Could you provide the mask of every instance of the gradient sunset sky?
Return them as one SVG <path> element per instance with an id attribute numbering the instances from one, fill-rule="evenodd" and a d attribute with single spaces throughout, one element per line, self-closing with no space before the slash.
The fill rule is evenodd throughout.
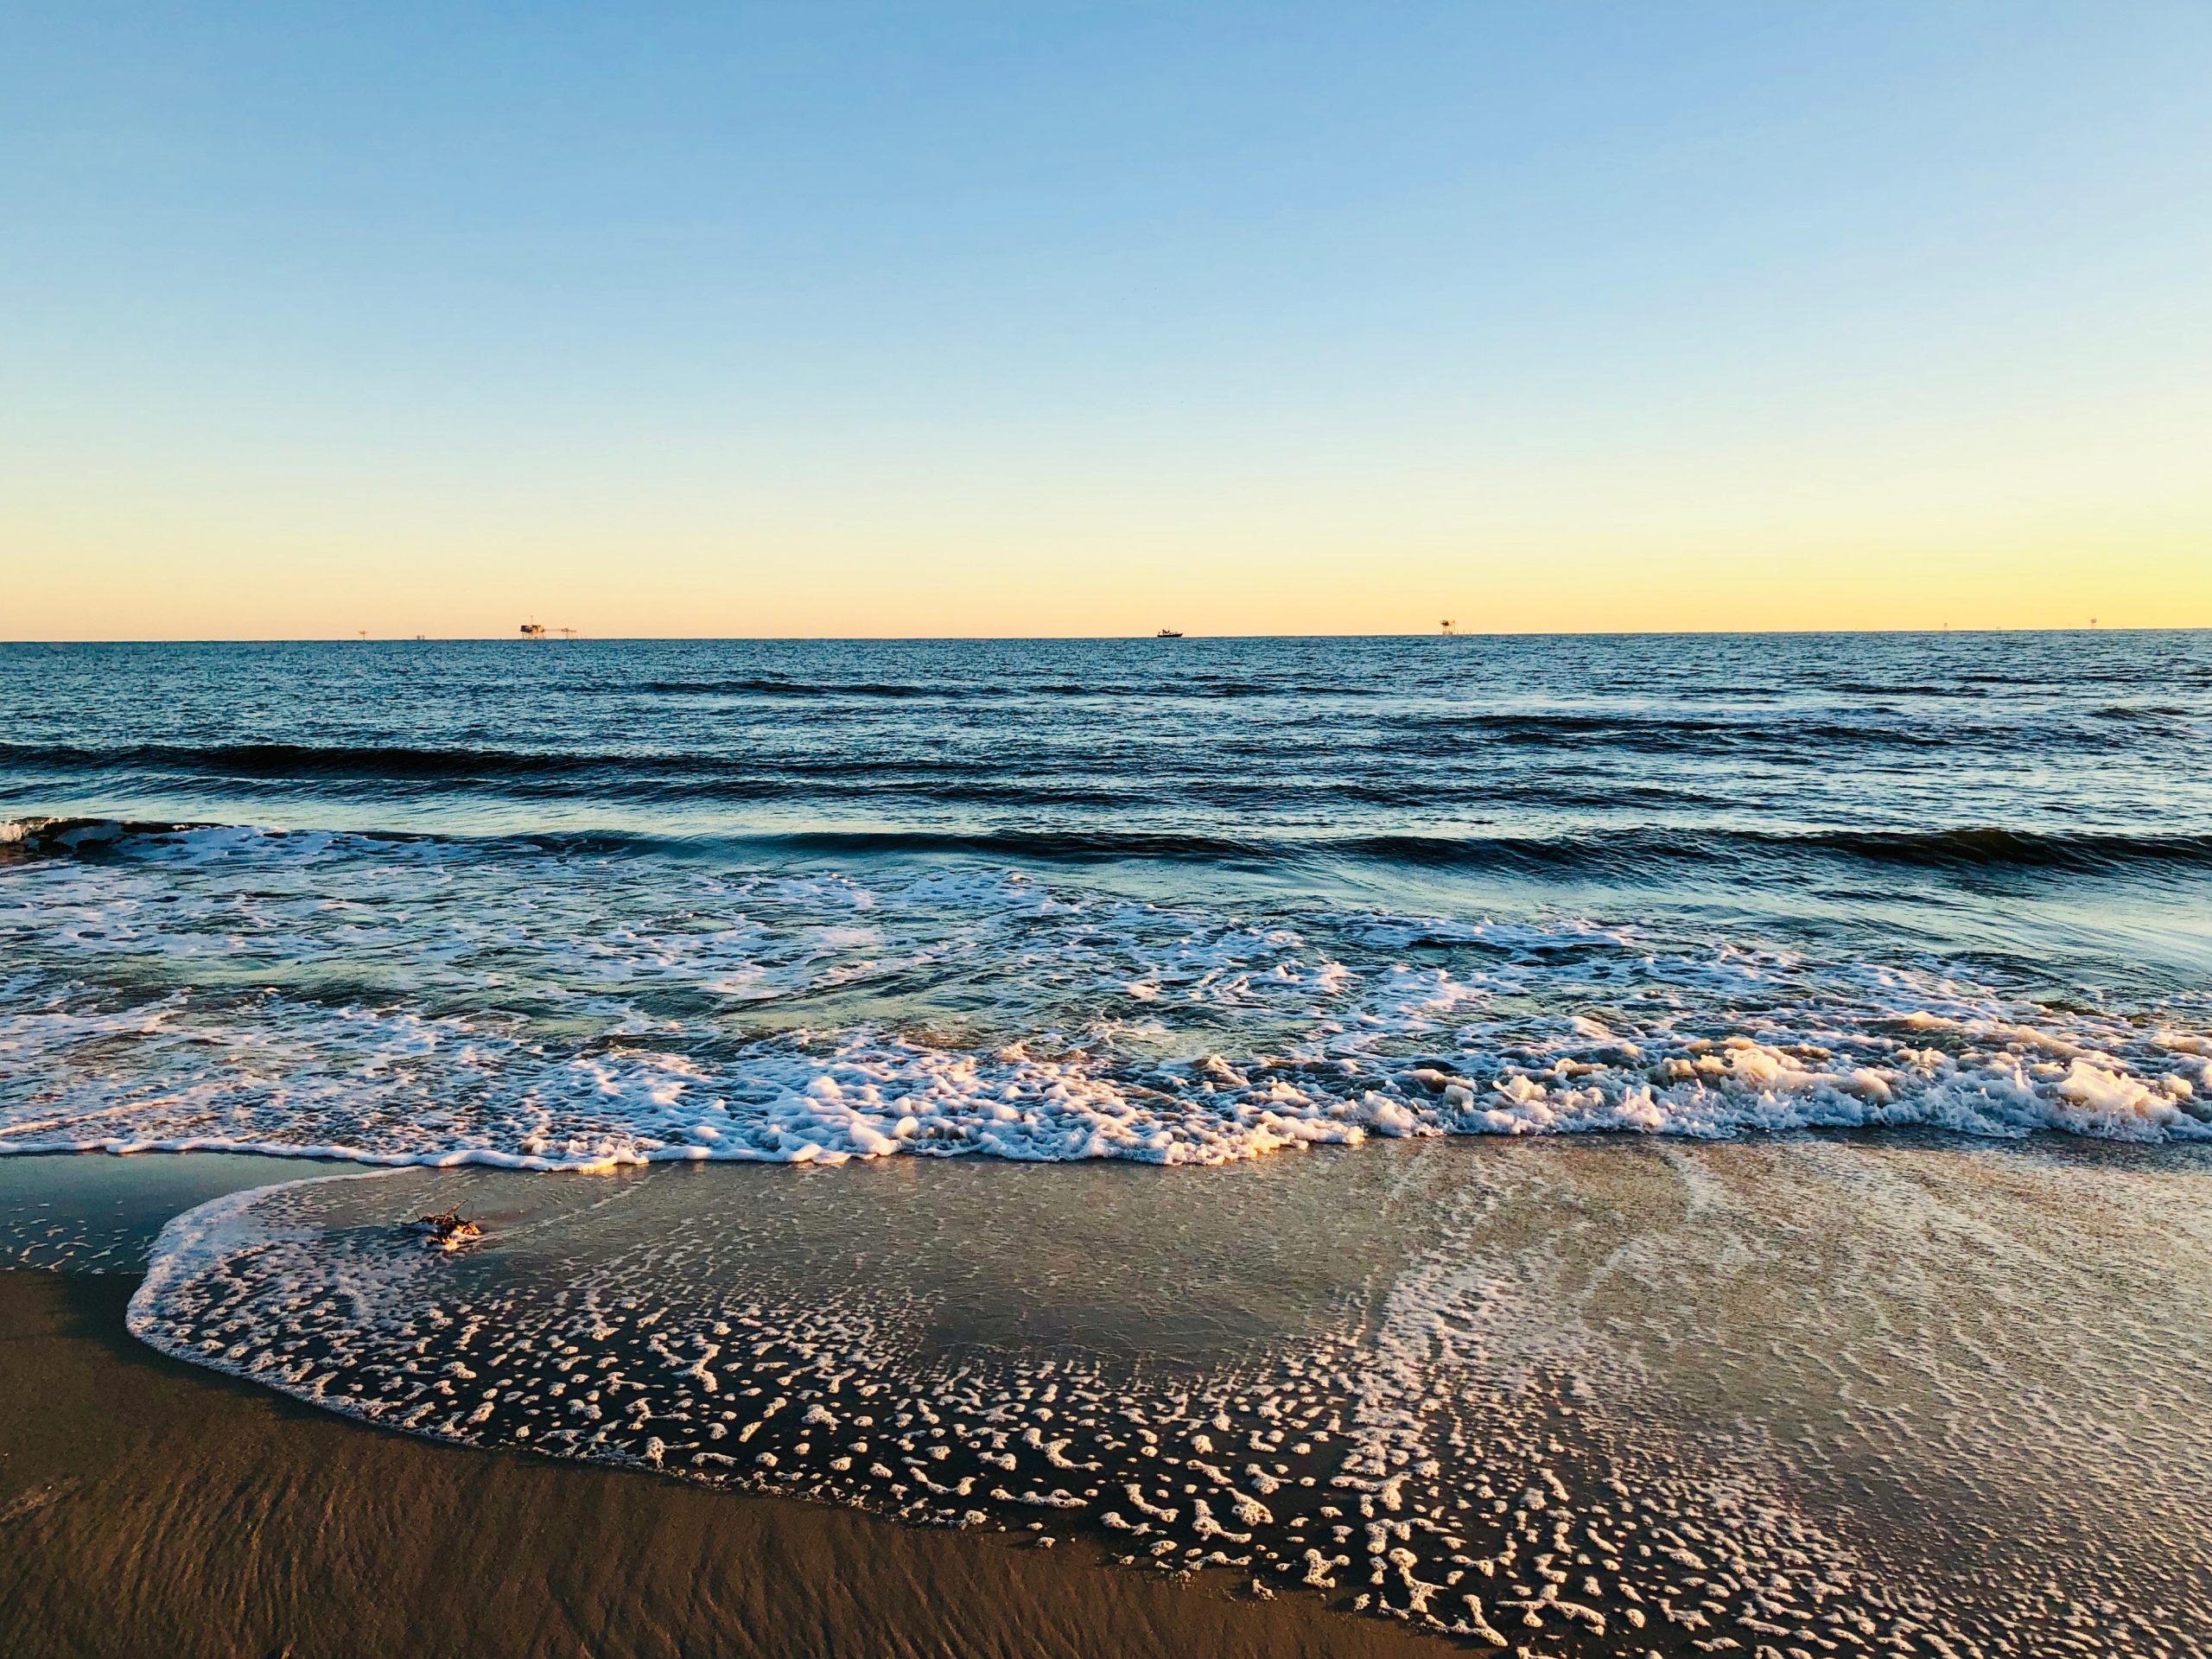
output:
<path id="1" fill-rule="evenodd" d="M 1409 4 L 101 5 L 11 5 L 0 79 L 0 638 L 510 634 L 526 616 L 596 635 L 1276 633 L 1647 628 L 2212 625 L 2212 5 L 2104 3 Z"/>

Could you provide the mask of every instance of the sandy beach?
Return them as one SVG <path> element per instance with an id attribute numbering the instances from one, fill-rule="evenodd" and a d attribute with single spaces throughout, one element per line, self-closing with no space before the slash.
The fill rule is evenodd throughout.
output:
<path id="1" fill-rule="evenodd" d="M 1984 1147 L 1937 1136 L 1700 1147 L 1427 1141 L 1173 1173 L 1120 1166 L 898 1160 L 814 1174 L 728 1164 L 586 1178 L 461 1168 L 327 1179 L 328 1164 L 235 1156 L 0 1159 L 0 1642 L 18 1654 L 1376 1654 L 1439 1650 L 1464 1606 L 1480 1642 L 1548 1655 L 1685 1654 L 1783 1633 L 1802 1646 L 1938 1638 L 1959 1656 L 2202 1651 L 2202 1505 L 2203 1156 L 2190 1147 Z M 394 1218 L 446 1207 L 483 1218 L 486 1236 L 458 1255 L 429 1250 Z M 1338 1440 L 1403 1454 L 1410 1480 L 1363 1487 Z M 1219 1478 L 1223 1446 L 1243 1455 L 1267 1500 L 1240 1511 Z M 1308 1539 L 1339 1558 L 1326 1597 L 1300 1582 Z M 983 1525 L 917 1525 L 949 1520 L 956 1488 Z M 1352 1441 L 1330 1412 L 1396 1436 Z M 844 1453 L 825 1410 L 881 1465 Z M 1039 1504 L 1053 1480 L 1086 1502 Z"/>
<path id="2" fill-rule="evenodd" d="M 388 1655 L 415 1651 L 484 1655 L 1391 1656 L 1443 1651 L 1442 1644 L 1376 1620 L 1342 1617 L 1306 1595 L 1256 1602 L 1222 1574 L 1183 1586 L 1107 1565 L 1074 1542 L 1045 1552 L 1005 1536 L 909 1528 L 855 1512 L 696 1489 L 647 1475 L 438 1445 L 358 1425 L 148 1351 L 124 1331 L 130 1277 L 0 1272 L 0 1628 L 13 1655 Z"/>

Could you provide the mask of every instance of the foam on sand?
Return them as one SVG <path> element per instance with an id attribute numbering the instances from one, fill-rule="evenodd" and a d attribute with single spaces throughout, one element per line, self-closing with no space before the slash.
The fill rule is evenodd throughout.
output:
<path id="1" fill-rule="evenodd" d="M 849 1502 L 920 1521 L 1100 1537 L 1128 1565 L 1180 1573 L 1211 1566 L 1489 1643 L 1574 1654 L 1702 1643 L 1989 1656 L 2039 1654 L 2084 1639 L 2097 1651 L 2183 1651 L 2212 1621 L 2202 1509 L 2212 1501 L 2212 1426 L 2199 1388 L 2212 1312 L 2212 1224 L 2201 1152 L 2004 1148 L 1913 1140 L 1596 1147 L 1433 1142 L 1352 1159 L 1282 1160 L 1172 1177 L 1103 1166 L 885 1166 L 817 1178 L 724 1168 L 592 1183 L 425 1171 L 275 1190 L 181 1222 L 132 1309 L 133 1329 L 160 1349 L 416 1434 L 645 1466 L 705 1482 Z M 454 1255 L 423 1250 L 404 1219 L 455 1204 L 487 1224 L 484 1239 Z"/>

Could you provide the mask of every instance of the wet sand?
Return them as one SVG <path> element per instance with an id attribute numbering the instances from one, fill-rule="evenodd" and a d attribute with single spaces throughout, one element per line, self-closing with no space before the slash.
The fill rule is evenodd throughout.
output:
<path id="1" fill-rule="evenodd" d="M 1046 1552 L 1006 1535 L 908 1528 L 858 1512 L 702 1490 L 648 1475 L 435 1444 L 360 1426 L 246 1384 L 162 1358 L 129 1338 L 122 1324 L 132 1277 L 0 1271 L 0 1647 L 21 1659 L 48 1655 L 524 1655 L 932 1656 L 1401 1656 L 1452 1650 L 1393 1624 L 1335 1612 L 1307 1595 L 1253 1601 L 1232 1578 L 1203 1578 L 1187 1586 L 1113 1567 L 1071 1541 Z"/>

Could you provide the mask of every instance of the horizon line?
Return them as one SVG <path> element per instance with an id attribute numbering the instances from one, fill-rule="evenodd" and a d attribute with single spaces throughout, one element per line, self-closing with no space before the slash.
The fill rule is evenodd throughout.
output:
<path id="1" fill-rule="evenodd" d="M 0 638 L 0 646 L 453 644 L 502 643 L 553 648 L 585 644 L 927 644 L 1156 642 L 1160 645 L 1219 640 L 1296 642 L 1352 640 L 1880 637 L 1964 635 L 2200 633 L 2212 632 L 2212 624 L 2094 624 L 2068 626 L 1961 626 L 1876 627 L 1465 630 L 1361 633 L 1179 633 L 1169 639 L 1153 633 L 1050 634 L 647 634 L 532 636 L 518 633 L 298 635 L 168 637 L 160 636 Z"/>

